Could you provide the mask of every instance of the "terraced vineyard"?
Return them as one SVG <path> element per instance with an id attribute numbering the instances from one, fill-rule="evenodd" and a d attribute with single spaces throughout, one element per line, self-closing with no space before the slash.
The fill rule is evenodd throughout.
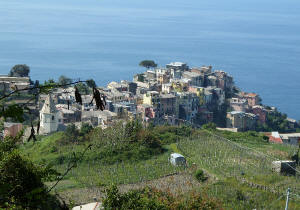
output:
<path id="1" fill-rule="evenodd" d="M 197 164 L 197 166 L 206 170 L 210 173 L 215 174 L 218 178 L 231 177 L 236 177 L 240 179 L 244 179 L 250 182 L 271 187 L 281 192 L 285 191 L 289 185 L 292 188 L 294 192 L 300 192 L 300 183 L 299 174 L 296 176 L 283 176 L 272 171 L 272 162 L 278 159 L 252 149 L 233 142 L 222 137 L 206 131 L 204 131 L 196 137 L 184 139 L 178 143 L 178 148 L 188 157 L 189 161 Z M 286 159 L 286 157 L 282 155 L 282 159 Z"/>
<path id="2" fill-rule="evenodd" d="M 283 176 L 272 171 L 272 161 L 280 159 L 286 161 L 297 148 L 284 145 L 276 145 L 265 142 L 262 135 L 257 133 L 231 133 L 202 130 L 194 130 L 192 134 L 185 137 L 173 135 L 165 131 L 175 129 L 166 127 L 161 129 L 164 152 L 143 159 L 127 160 L 122 157 L 125 161 L 103 162 L 111 159 L 107 156 L 100 155 L 123 144 L 122 139 L 117 133 L 104 133 L 107 137 L 99 135 L 101 139 L 106 138 L 105 142 L 99 143 L 99 139 L 92 140 L 95 146 L 86 154 L 84 159 L 55 187 L 55 191 L 67 199 L 75 199 L 77 204 L 93 201 L 93 197 L 103 197 L 103 189 L 113 183 L 118 185 L 122 191 L 150 186 L 177 194 L 183 194 L 193 191 L 207 192 L 208 196 L 219 199 L 225 209 L 282 209 L 285 203 L 285 195 L 287 188 L 291 187 L 291 194 L 290 209 L 300 209 L 300 180 L 298 172 L 295 176 Z M 34 143 L 28 143 L 21 150 L 36 163 L 52 163 L 54 169 L 62 173 L 67 170 L 68 162 L 74 152 L 79 153 L 86 147 L 86 143 L 76 144 L 68 144 L 58 147 L 58 142 L 62 134 L 57 133 Z M 170 164 L 168 159 L 171 152 L 179 152 L 187 158 L 188 164 L 185 168 L 175 167 Z M 196 169 L 202 169 L 208 178 L 206 182 L 198 182 L 194 177 Z M 129 151 L 141 150 L 138 146 Z M 116 140 L 112 145 L 110 139 Z M 48 183 L 51 187 L 54 182 Z M 167 136 L 170 140 L 166 141 Z"/>
<path id="3" fill-rule="evenodd" d="M 183 139 L 178 143 L 178 147 L 188 158 L 189 162 L 194 164 L 197 168 L 201 168 L 210 174 L 212 174 L 220 180 L 230 180 L 229 182 L 239 185 L 244 185 L 250 188 L 264 191 L 278 197 L 285 195 L 288 187 L 295 194 L 294 199 L 298 207 L 300 201 L 298 197 L 300 193 L 300 179 L 298 171 L 295 176 L 284 176 L 272 171 L 272 162 L 279 159 L 286 160 L 288 153 L 291 153 L 296 149 L 292 147 L 281 145 L 286 152 L 281 153 L 275 157 L 268 155 L 267 152 L 264 153 L 257 150 L 232 141 L 221 136 L 207 131 L 202 131 L 195 137 Z M 213 196 L 220 196 L 224 191 L 224 185 L 219 185 L 220 183 L 215 186 L 215 189 L 210 191 Z M 295 170 L 299 171 L 299 167 Z"/>
<path id="4" fill-rule="evenodd" d="M 135 163 L 123 162 L 118 163 L 111 165 L 103 165 L 96 161 L 88 163 L 81 164 L 77 167 L 71 170 L 66 179 L 70 181 L 67 187 L 65 184 L 58 185 L 57 189 L 62 190 L 69 188 L 75 187 L 99 187 L 106 186 L 112 184 L 132 184 L 136 183 L 143 182 L 155 179 L 168 175 L 175 174 L 183 170 L 181 168 L 172 166 L 168 161 L 168 155 L 167 153 L 155 158 Z M 58 165 L 53 168 L 62 173 L 66 170 L 66 165 Z"/>

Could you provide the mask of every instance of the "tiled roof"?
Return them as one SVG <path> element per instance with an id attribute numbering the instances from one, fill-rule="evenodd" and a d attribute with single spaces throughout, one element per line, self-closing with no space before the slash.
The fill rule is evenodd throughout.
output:
<path id="1" fill-rule="evenodd" d="M 265 133 L 265 135 L 269 137 L 269 142 L 278 143 L 282 144 L 283 142 L 278 132 L 272 132 L 270 133 Z"/>

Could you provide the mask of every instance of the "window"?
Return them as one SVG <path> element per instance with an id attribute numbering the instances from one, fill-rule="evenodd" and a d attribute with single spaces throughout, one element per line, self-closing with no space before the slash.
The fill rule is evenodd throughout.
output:
<path id="1" fill-rule="evenodd" d="M 52 116 L 52 120 L 54 120 L 54 116 Z"/>

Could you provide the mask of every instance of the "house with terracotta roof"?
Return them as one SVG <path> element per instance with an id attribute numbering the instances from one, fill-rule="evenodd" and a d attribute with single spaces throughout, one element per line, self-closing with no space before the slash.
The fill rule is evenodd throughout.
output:
<path id="1" fill-rule="evenodd" d="M 265 135 L 269 137 L 269 142 L 274 143 L 282 144 L 283 142 L 279 133 L 277 132 L 268 132 L 270 133 L 265 133 Z"/>
<path id="2" fill-rule="evenodd" d="M 266 133 L 264 134 L 269 137 L 269 142 L 274 143 L 284 144 L 288 144 L 298 146 L 300 141 L 300 133 L 294 133 L 280 134 L 279 132 L 275 131 L 276 132 Z"/>
<path id="3" fill-rule="evenodd" d="M 250 93 L 242 92 L 241 95 L 241 97 L 247 99 L 249 107 L 253 107 L 254 106 L 259 105 L 260 101 L 260 98 L 258 94 L 254 93 Z"/>

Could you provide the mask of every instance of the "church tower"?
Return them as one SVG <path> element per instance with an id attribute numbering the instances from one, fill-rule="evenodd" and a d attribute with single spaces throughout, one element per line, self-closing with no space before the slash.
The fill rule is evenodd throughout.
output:
<path id="1" fill-rule="evenodd" d="M 53 101 L 50 94 L 49 94 L 45 101 L 45 102 L 40 112 L 40 121 L 41 131 L 44 133 L 49 133 L 56 132 L 58 129 L 58 110 L 57 110 Z"/>

